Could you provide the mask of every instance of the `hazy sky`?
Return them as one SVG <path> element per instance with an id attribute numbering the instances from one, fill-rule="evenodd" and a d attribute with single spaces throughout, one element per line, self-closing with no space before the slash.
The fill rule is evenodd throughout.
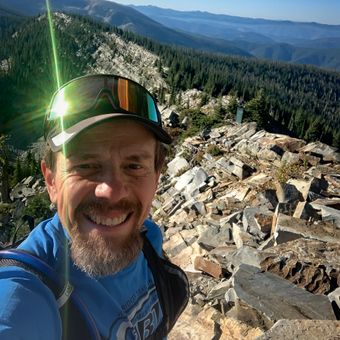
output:
<path id="1" fill-rule="evenodd" d="M 114 2 L 126 5 L 128 4 L 141 5 L 152 5 L 160 7 L 186 11 L 191 10 L 196 10 L 205 11 L 213 13 L 219 13 L 245 17 L 261 18 L 279 20 L 286 20 L 310 22 L 312 21 L 329 24 L 340 24 L 340 0 L 167 0 L 115 0 Z"/>

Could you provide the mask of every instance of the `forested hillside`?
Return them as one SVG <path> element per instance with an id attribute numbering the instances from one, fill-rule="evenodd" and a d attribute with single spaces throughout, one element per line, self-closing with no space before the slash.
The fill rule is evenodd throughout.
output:
<path id="1" fill-rule="evenodd" d="M 56 41 L 59 58 L 59 71 L 62 82 L 89 72 L 96 61 L 97 52 L 105 45 L 114 55 L 119 47 L 106 37 L 109 32 L 114 33 L 126 41 L 134 42 L 158 56 L 155 66 L 168 84 L 168 89 L 171 93 L 170 99 L 174 101 L 179 91 L 194 88 L 203 90 L 209 95 L 217 96 L 232 94 L 247 101 L 259 96 L 260 92 L 265 105 L 260 113 L 265 128 L 269 131 L 275 122 L 276 128 L 281 125 L 297 136 L 311 140 L 320 140 L 335 146 L 340 146 L 340 73 L 330 72 L 313 67 L 288 65 L 284 63 L 259 61 L 254 59 L 218 55 L 199 52 L 190 49 L 178 48 L 160 44 L 128 32 L 78 16 L 63 15 L 59 13 L 55 28 Z M 1 132 L 17 135 L 16 142 L 22 144 L 33 141 L 42 134 L 42 116 L 51 95 L 56 88 L 55 69 L 52 56 L 50 38 L 47 20 L 45 16 L 29 19 L 22 24 L 0 17 L 0 120 Z M 158 98 L 165 88 L 159 88 Z M 132 62 L 128 57 L 123 63 Z"/>

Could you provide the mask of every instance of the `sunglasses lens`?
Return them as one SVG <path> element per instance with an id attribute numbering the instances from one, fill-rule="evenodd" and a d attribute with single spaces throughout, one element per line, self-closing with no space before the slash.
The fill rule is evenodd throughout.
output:
<path id="1" fill-rule="evenodd" d="M 143 87 L 136 83 L 127 79 L 111 76 L 98 76 L 91 79 L 87 77 L 78 79 L 71 82 L 57 92 L 53 98 L 49 113 L 47 120 L 51 121 L 62 118 L 66 119 L 71 116 L 73 121 L 76 114 L 85 113 L 90 117 L 96 115 L 110 113 L 122 113 L 133 114 L 156 123 L 160 123 L 160 120 L 155 102 L 151 95 Z M 100 109 L 100 104 L 104 101 L 109 104 L 109 111 L 107 108 L 104 113 Z"/>

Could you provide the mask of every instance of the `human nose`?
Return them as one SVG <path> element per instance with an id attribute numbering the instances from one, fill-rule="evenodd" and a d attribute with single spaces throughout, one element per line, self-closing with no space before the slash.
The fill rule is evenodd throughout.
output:
<path id="1" fill-rule="evenodd" d="M 128 193 L 127 187 L 122 176 L 116 173 L 111 172 L 98 182 L 96 186 L 95 193 L 96 197 L 101 198 L 105 198 L 113 202 L 117 202 L 123 198 L 127 197 Z"/>

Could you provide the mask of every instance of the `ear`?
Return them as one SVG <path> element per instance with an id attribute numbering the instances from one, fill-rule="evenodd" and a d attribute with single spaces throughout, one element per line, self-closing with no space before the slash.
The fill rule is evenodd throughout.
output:
<path id="1" fill-rule="evenodd" d="M 55 175 L 52 169 L 48 168 L 46 163 L 43 159 L 41 162 L 41 170 L 44 177 L 46 186 L 48 191 L 51 202 L 55 204 L 57 203 L 57 193 L 55 181 Z"/>

